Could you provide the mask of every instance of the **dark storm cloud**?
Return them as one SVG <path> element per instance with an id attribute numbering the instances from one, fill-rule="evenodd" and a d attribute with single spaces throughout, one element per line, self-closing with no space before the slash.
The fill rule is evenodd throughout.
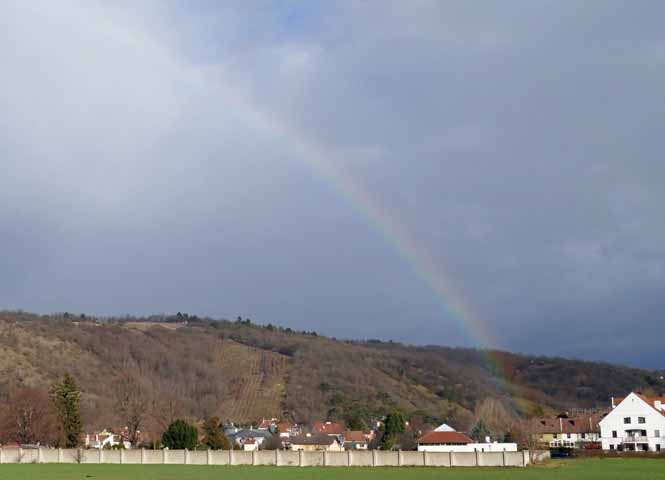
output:
<path id="1" fill-rule="evenodd" d="M 466 343 L 475 341 L 459 316 L 450 313 L 438 297 L 362 211 L 303 157 L 300 143 L 346 173 L 434 258 L 434 268 L 450 277 L 504 348 L 662 367 L 665 266 L 665 163 L 662 159 L 665 116 L 665 36 L 661 23 L 665 9 L 659 2 L 563 4 L 559 2 L 418 2 L 250 3 L 221 8 L 215 3 L 98 4 L 5 2 L 0 17 L 2 72 L 0 211 L 3 257 L 0 261 L 0 305 L 42 311 L 68 310 L 110 314 L 180 311 L 231 317 L 237 315 L 345 337 L 384 337 L 413 342 Z"/>

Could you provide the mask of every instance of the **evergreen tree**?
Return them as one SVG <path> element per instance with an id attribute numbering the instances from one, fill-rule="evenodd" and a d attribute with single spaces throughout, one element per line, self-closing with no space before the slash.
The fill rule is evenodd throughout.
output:
<path id="1" fill-rule="evenodd" d="M 170 424 L 168 428 L 162 435 L 162 444 L 170 449 L 188 449 L 193 450 L 196 446 L 198 438 L 198 433 L 196 427 L 183 420 L 179 419 Z"/>
<path id="2" fill-rule="evenodd" d="M 205 436 L 203 443 L 209 448 L 213 450 L 231 450 L 231 444 L 223 432 L 223 425 L 218 417 L 210 417 L 203 423 L 203 429 Z"/>
<path id="3" fill-rule="evenodd" d="M 405 432 L 405 425 L 406 421 L 404 415 L 398 410 L 387 415 L 383 428 L 383 434 L 381 442 L 381 448 L 385 450 L 392 450 L 399 435 Z"/>
<path id="4" fill-rule="evenodd" d="M 59 422 L 61 422 L 63 435 L 62 443 L 67 448 L 75 448 L 80 445 L 82 430 L 82 422 L 80 412 L 80 400 L 81 394 L 75 380 L 70 374 L 66 373 L 59 382 L 54 385 L 51 392 L 51 397 L 57 410 Z"/>
<path id="5" fill-rule="evenodd" d="M 485 442 L 486 437 L 490 437 L 491 435 L 489 428 L 483 420 L 484 419 L 479 419 L 472 429 L 470 434 L 472 438 L 478 442 Z"/>

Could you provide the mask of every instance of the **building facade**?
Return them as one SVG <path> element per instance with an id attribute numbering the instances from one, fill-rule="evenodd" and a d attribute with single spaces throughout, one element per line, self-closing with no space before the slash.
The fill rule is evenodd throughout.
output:
<path id="1" fill-rule="evenodd" d="M 600 421 L 601 439 L 603 450 L 630 451 L 647 451 L 660 452 L 665 450 L 665 397 L 648 397 L 635 393 L 631 393 L 625 398 L 612 399 L 612 410 Z"/>

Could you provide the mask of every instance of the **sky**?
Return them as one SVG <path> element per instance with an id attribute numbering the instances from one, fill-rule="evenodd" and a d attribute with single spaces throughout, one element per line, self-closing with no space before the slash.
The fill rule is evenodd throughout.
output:
<path id="1" fill-rule="evenodd" d="M 416 344 L 494 347 L 520 352 L 615 362 L 650 368 L 665 368 L 665 34 L 663 1 L 388 1 L 118 1 L 5 1 L 0 9 L 0 308 L 112 315 L 185 312 L 218 318 L 244 318 L 346 338 L 381 338 Z"/>

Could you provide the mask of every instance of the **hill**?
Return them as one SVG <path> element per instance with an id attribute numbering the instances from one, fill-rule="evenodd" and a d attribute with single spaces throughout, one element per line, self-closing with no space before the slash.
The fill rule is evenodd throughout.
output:
<path id="1" fill-rule="evenodd" d="M 433 421 L 446 420 L 467 429 L 480 410 L 498 406 L 510 414 L 522 416 L 580 408 L 607 407 L 611 395 L 623 395 L 631 389 L 665 391 L 662 373 L 609 364 L 515 354 L 507 352 L 433 346 L 410 346 L 392 342 L 366 341 L 344 341 L 273 326 L 257 326 L 245 321 L 211 320 L 186 315 L 100 319 L 67 314 L 42 316 L 20 312 L 0 312 L 0 402 L 6 401 L 22 385 L 46 390 L 58 376 L 68 371 L 80 382 L 86 423 L 89 428 L 117 425 L 116 408 L 118 384 L 127 372 L 139 379 L 151 416 L 150 429 L 158 430 L 178 415 L 198 419 L 211 415 L 240 422 L 251 422 L 266 417 L 285 417 L 306 422 L 317 419 L 342 420 L 358 426 L 397 408 Z M 487 399 L 492 399 L 495 406 L 488 406 Z"/>

